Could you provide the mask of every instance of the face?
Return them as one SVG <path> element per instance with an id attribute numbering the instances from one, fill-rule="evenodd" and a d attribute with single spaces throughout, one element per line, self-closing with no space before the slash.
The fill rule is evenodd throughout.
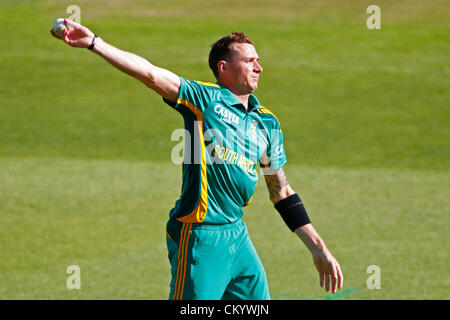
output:
<path id="1" fill-rule="evenodd" d="M 230 59 L 226 63 L 224 76 L 226 76 L 234 90 L 241 94 L 245 94 L 250 93 L 256 90 L 258 86 L 259 77 L 263 69 L 259 63 L 259 57 L 253 45 L 246 43 L 235 43 L 230 47 L 233 49 L 234 53 Z"/>

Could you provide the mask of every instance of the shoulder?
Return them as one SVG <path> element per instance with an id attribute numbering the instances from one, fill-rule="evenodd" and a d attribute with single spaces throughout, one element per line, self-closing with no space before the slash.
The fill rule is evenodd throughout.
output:
<path id="1" fill-rule="evenodd" d="M 197 80 L 185 80 L 189 86 L 194 87 L 200 90 L 207 92 L 213 92 L 215 91 L 220 90 L 220 86 L 214 83 L 210 82 L 201 81 Z"/>
<path id="2" fill-rule="evenodd" d="M 191 81 L 203 86 L 207 87 L 207 88 L 212 90 L 216 89 L 220 89 L 220 86 L 217 84 L 211 82 L 207 82 L 196 80 L 191 80 Z"/>
<path id="3" fill-rule="evenodd" d="M 189 80 L 184 78 L 180 76 L 181 83 L 179 91 L 179 99 L 188 101 L 197 107 L 197 108 L 202 110 L 207 107 L 208 103 L 212 100 L 216 99 L 218 93 L 220 89 L 220 86 L 213 83 L 195 80 Z"/>
<path id="4" fill-rule="evenodd" d="M 256 110 L 262 120 L 267 124 L 272 127 L 277 127 L 281 129 L 281 126 L 279 120 L 275 114 L 267 108 L 266 107 L 261 105 L 257 110 Z"/>
<path id="5" fill-rule="evenodd" d="M 214 83 L 196 80 L 190 80 L 184 79 L 184 84 L 185 90 L 189 90 L 199 98 L 205 99 L 207 100 L 215 98 L 219 93 L 221 88 L 220 87 L 220 86 Z"/>

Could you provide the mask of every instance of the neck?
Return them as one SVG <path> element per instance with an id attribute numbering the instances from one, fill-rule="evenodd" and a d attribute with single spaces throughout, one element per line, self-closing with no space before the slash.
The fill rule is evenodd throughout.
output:
<path id="1" fill-rule="evenodd" d="M 248 99 L 250 95 L 251 94 L 245 94 L 241 95 L 237 94 L 232 91 L 232 92 L 244 106 L 248 111 L 249 108 L 248 103 Z"/>
<path id="2" fill-rule="evenodd" d="M 250 94 L 247 90 L 244 92 L 238 88 L 236 88 L 230 84 L 226 81 L 223 82 L 219 80 L 220 83 L 229 90 L 230 90 L 244 106 L 247 110 L 249 109 L 248 100 L 251 93 Z"/>

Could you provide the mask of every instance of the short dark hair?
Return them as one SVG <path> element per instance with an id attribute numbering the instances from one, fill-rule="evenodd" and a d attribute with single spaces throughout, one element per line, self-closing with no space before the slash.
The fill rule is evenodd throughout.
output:
<path id="1" fill-rule="evenodd" d="M 217 63 L 221 60 L 226 60 L 230 58 L 233 52 L 230 46 L 234 43 L 245 43 L 254 44 L 243 32 L 233 32 L 232 34 L 223 37 L 217 41 L 211 46 L 211 50 L 209 56 L 209 65 L 214 74 L 217 80 L 218 76 L 218 70 Z"/>

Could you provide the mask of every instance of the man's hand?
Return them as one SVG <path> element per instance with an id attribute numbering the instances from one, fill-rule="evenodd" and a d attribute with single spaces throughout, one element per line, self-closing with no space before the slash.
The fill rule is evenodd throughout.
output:
<path id="1" fill-rule="evenodd" d="M 342 288 L 343 284 L 343 275 L 339 264 L 326 247 L 324 242 L 311 223 L 307 223 L 294 231 L 301 239 L 313 255 L 313 261 L 319 273 L 320 279 L 320 285 L 323 289 L 325 283 L 325 289 L 327 292 L 331 289 L 332 293 L 335 294 L 337 290 Z M 295 193 L 295 191 L 289 186 L 283 169 L 276 170 L 266 169 L 265 172 L 265 179 L 269 192 L 270 200 L 275 204 L 281 200 Z"/>
<path id="2" fill-rule="evenodd" d="M 95 47 L 91 50 L 102 57 L 116 68 L 142 82 L 161 96 L 170 101 L 175 103 L 178 97 L 181 81 L 177 75 L 165 69 L 154 66 L 147 60 L 133 53 L 121 50 L 107 43 L 100 38 L 96 38 Z M 89 48 L 94 38 L 95 34 L 87 28 L 68 19 L 64 19 L 65 23 L 71 28 L 70 30 L 64 29 L 59 37 L 51 31 L 50 32 L 55 38 L 60 39 L 72 47 L 85 48 Z"/>
<path id="3" fill-rule="evenodd" d="M 59 37 L 50 29 L 50 32 L 55 38 L 63 40 L 66 43 L 73 47 L 88 48 L 91 44 L 94 37 L 94 33 L 87 28 L 77 23 L 67 19 L 64 20 L 67 26 L 72 27 L 72 29 L 64 29 Z"/>
<path id="4" fill-rule="evenodd" d="M 337 289 L 341 289 L 343 285 L 343 277 L 342 272 L 338 263 L 334 257 L 327 251 L 324 253 L 313 254 L 313 260 L 316 267 L 319 273 L 320 279 L 320 285 L 323 289 L 325 283 L 325 289 L 327 292 L 331 289 L 331 291 L 334 295 L 336 293 Z M 330 286 L 330 280 L 331 282 L 331 287 Z"/>
<path id="5" fill-rule="evenodd" d="M 325 283 L 325 289 L 327 292 L 331 289 L 331 293 L 335 294 L 337 290 L 342 288 L 344 279 L 339 263 L 337 261 L 327 248 L 324 242 L 311 224 L 307 224 L 296 229 L 295 232 L 305 244 L 312 254 L 314 263 L 319 273 L 320 281 L 320 285 L 323 289 Z"/>

